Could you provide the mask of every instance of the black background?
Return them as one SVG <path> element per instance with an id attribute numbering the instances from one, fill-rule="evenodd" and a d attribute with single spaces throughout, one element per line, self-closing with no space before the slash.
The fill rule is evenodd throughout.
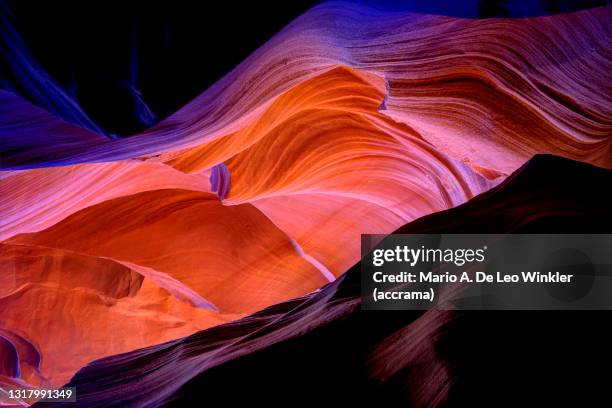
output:
<path id="1" fill-rule="evenodd" d="M 67 87 L 76 84 L 78 100 L 92 119 L 108 132 L 128 135 L 145 127 L 135 118 L 133 103 L 128 90 L 120 82 L 130 80 L 132 45 L 135 37 L 138 66 L 137 85 L 150 108 L 160 120 L 177 110 L 222 77 L 286 25 L 313 5 L 315 1 L 293 0 L 267 6 L 254 2 L 166 2 L 159 4 L 152 2 L 90 2 L 42 1 L 38 2 L 16 1 L 7 3 L 12 13 L 15 26 L 32 54 L 54 79 Z M 0 75 L 14 80 L 3 66 Z"/>

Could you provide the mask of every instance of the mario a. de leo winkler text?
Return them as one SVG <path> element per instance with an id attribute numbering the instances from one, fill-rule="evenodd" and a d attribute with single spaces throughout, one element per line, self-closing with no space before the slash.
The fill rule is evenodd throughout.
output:
<path id="1" fill-rule="evenodd" d="M 519 273 L 504 273 L 500 272 L 490 273 L 479 271 L 470 274 L 466 272 L 455 274 L 447 272 L 442 273 L 424 272 L 415 273 L 411 272 L 403 272 L 391 274 L 386 274 L 382 272 L 375 272 L 372 276 L 373 281 L 377 283 L 414 283 L 418 282 L 441 283 L 467 282 L 488 283 L 515 283 L 519 282 L 534 283 L 571 283 L 573 275 L 553 271 L 544 273 L 537 271 L 523 271 Z M 481 248 L 475 249 L 435 249 L 422 247 L 418 248 L 411 248 L 398 246 L 394 249 L 377 249 L 373 251 L 373 265 L 379 267 L 388 262 L 394 262 L 405 263 L 413 267 L 420 262 L 446 262 L 461 266 L 467 263 L 479 263 L 485 260 L 486 245 Z"/>
<path id="2" fill-rule="evenodd" d="M 549 272 L 545 273 L 537 272 L 523 272 L 516 274 L 512 274 L 497 272 L 493 274 L 479 271 L 472 273 L 464 272 L 459 275 L 447 272 L 438 274 L 431 272 L 421 272 L 417 273 L 407 272 L 402 272 L 394 274 L 386 274 L 382 272 L 375 272 L 372 276 L 373 281 L 377 283 L 415 283 L 419 282 L 434 283 L 446 283 L 465 282 L 470 283 L 474 282 L 479 283 L 516 283 L 520 282 L 533 283 L 571 283 L 574 274 L 563 274 L 559 272 Z"/>

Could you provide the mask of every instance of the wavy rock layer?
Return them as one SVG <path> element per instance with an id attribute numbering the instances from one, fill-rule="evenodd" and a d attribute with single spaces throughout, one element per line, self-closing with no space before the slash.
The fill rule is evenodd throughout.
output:
<path id="1" fill-rule="evenodd" d="M 11 117 L 9 108 L 2 115 L 2 139 L 13 148 L 3 156 L 2 168 L 17 168 L 114 160 L 156 155 L 217 140 L 244 128 L 262 116 L 273 103 L 294 87 L 337 66 L 345 66 L 385 78 L 386 98 L 380 109 L 387 115 L 411 127 L 437 147 L 448 149 L 457 158 L 485 168 L 501 168 L 508 174 L 536 152 L 547 152 L 610 167 L 611 108 L 608 75 L 611 65 L 609 24 L 612 8 L 604 7 L 569 14 L 522 19 L 473 20 L 376 10 L 354 4 L 337 2 L 320 5 L 301 16 L 212 87 L 171 117 L 141 134 L 125 139 L 99 143 L 93 134 L 66 148 L 48 143 L 47 137 L 62 140 L 65 135 L 53 136 L 54 124 L 28 120 L 35 108 L 18 107 L 29 114 L 20 121 L 39 129 L 38 136 L 24 139 Z"/>
<path id="2" fill-rule="evenodd" d="M 612 117 L 608 73 L 612 70 L 609 27 L 610 7 L 551 17 L 510 20 L 472 20 L 378 11 L 353 4 L 331 3 L 318 6 L 296 20 L 211 88 L 168 119 L 141 134 L 114 141 L 66 123 L 8 93 L 1 93 L 0 128 L 2 147 L 0 182 L 0 301 L 3 312 L 0 328 L 6 331 L 1 352 L 8 359 L 2 375 L 15 380 L 17 361 L 21 380 L 60 385 L 89 360 L 156 344 L 252 313 L 267 306 L 309 293 L 340 276 L 359 259 L 359 233 L 388 233 L 418 217 L 455 207 L 494 187 L 536 153 L 546 152 L 612 168 Z"/>
<path id="3" fill-rule="evenodd" d="M 606 356 L 598 354 L 611 339 L 600 323 L 601 313 L 588 320 L 583 313 L 523 313 L 511 312 L 486 316 L 482 313 L 464 314 L 448 311 L 366 313 L 360 310 L 360 267 L 358 263 L 341 278 L 310 295 L 270 307 L 249 317 L 197 333 L 179 340 L 96 361 L 80 370 L 68 385 L 77 387 L 80 393 L 76 406 L 103 407 L 171 406 L 195 402 L 284 406 L 302 389 L 316 390 L 301 397 L 303 402 L 317 403 L 324 397 L 326 403 L 396 405 L 416 407 L 504 405 L 524 398 L 524 394 L 505 391 L 534 387 L 534 391 L 547 384 L 579 386 L 567 378 L 584 377 L 591 387 L 599 375 L 595 367 L 607 368 Z M 550 156 L 537 156 L 503 184 L 461 206 L 421 218 L 399 229 L 397 233 L 556 233 L 588 233 L 607 232 L 612 226 L 612 210 L 584 180 L 589 179 L 598 186 L 612 183 L 612 171 Z M 534 393 L 549 403 L 563 393 Z M 227 384 L 231 384 L 241 392 L 227 394 Z M 603 387 L 596 393 L 603 396 L 607 390 Z M 272 390 L 262 393 L 270 384 L 275 384 Z M 567 353 L 568 348 L 582 352 Z"/>

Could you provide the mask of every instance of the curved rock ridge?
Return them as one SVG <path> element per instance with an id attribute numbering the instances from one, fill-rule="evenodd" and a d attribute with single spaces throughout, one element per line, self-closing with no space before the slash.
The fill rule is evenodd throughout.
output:
<path id="1" fill-rule="evenodd" d="M 108 258 L 129 266 L 133 264 L 155 270 L 192 289 L 224 312 L 233 313 L 253 312 L 283 298 L 294 297 L 322 286 L 326 281 L 317 270 L 301 258 L 286 235 L 275 226 L 258 210 L 249 204 L 225 207 L 213 194 L 171 189 L 146 192 L 114 199 L 82 210 L 41 232 L 19 235 L 6 241 L 10 244 L 60 248 L 89 256 Z M 135 268 L 153 280 L 158 280 L 152 272 Z"/>
<path id="2" fill-rule="evenodd" d="M 345 66 L 385 78 L 388 94 L 382 107 L 387 115 L 410 126 L 434 145 L 447 149 L 457 158 L 485 168 L 501 168 L 507 175 L 535 153 L 546 152 L 610 167 L 610 108 L 608 72 L 611 64 L 609 23 L 612 7 L 603 7 L 560 15 L 517 19 L 474 20 L 381 10 L 349 2 L 328 2 L 315 7 L 294 21 L 213 86 L 169 118 L 140 134 L 126 139 L 92 143 L 89 136 L 67 148 L 48 143 L 44 135 L 51 124 L 34 122 L 40 131 L 36 144 L 20 145 L 21 138 L 9 109 L 0 116 L 2 138 L 13 148 L 3 156 L 2 168 L 22 168 L 115 160 L 155 155 L 213 141 L 245 128 L 258 118 L 280 97 L 301 83 L 337 66 Z M 19 124 L 28 122 L 31 114 L 22 119 Z"/>
<path id="3" fill-rule="evenodd" d="M 17 340 L 17 344 L 24 344 L 21 350 L 17 346 L 20 364 L 18 377 L 33 385 L 57 385 L 68 378 L 94 355 L 110 355 L 145 346 L 162 338 L 170 339 L 238 317 L 229 313 L 221 315 L 211 310 L 210 304 L 181 284 L 168 277 L 142 267 L 101 257 L 94 257 L 78 252 L 41 246 L 3 244 L 0 248 L 0 264 L 2 268 L 0 302 L 3 312 L 0 335 Z"/>
<path id="4" fill-rule="evenodd" d="M 10 370 L 5 370 L 0 375 L 0 385 L 6 385 L 8 386 L 28 384 L 42 386 L 48 386 L 52 384 L 41 374 L 41 356 L 39 350 L 25 338 L 14 332 L 0 328 L 0 337 L 4 339 L 5 350 L 10 351 L 8 360 L 3 362 L 13 368 Z"/>
<path id="5" fill-rule="evenodd" d="M 588 351 L 593 342 L 605 348 L 611 334 L 595 339 L 588 334 L 603 335 L 599 318 L 585 319 L 584 313 L 536 313 L 470 314 L 448 311 L 366 313 L 360 310 L 360 265 L 356 264 L 341 278 L 304 297 L 278 304 L 240 320 L 206 330 L 178 340 L 95 361 L 80 370 L 67 385 L 77 387 L 80 393 L 76 406 L 103 407 L 173 406 L 197 402 L 237 404 L 250 403 L 284 406 L 300 389 L 317 389 L 315 395 L 304 395 L 304 401 L 320 401 L 322 394 L 328 403 L 393 403 L 401 406 L 428 407 L 478 405 L 524 398 L 523 394 L 501 395 L 495 381 L 502 377 L 509 389 L 526 377 L 538 390 L 544 374 L 562 382 L 567 370 L 557 370 L 559 354 L 568 347 L 579 347 L 592 358 L 601 348 Z M 612 210 L 586 180 L 591 180 L 596 186 L 612 183 L 612 171 L 552 156 L 537 156 L 500 185 L 455 208 L 423 217 L 398 229 L 396 233 L 606 233 L 612 226 Z M 526 327 L 547 339 L 546 348 L 534 347 Z M 585 364 L 584 353 L 578 353 L 574 362 L 568 355 L 563 361 Z M 597 371 L 581 371 L 590 381 L 597 376 Z M 257 392 L 271 384 L 276 385 L 274 392 Z M 227 394 L 227 384 L 231 384 L 241 392 Z M 582 330 L 574 334 L 568 328 L 568 322 Z M 542 371 L 524 372 L 525 365 Z M 494 352 L 499 347 L 504 347 L 505 353 Z"/>
<path id="6" fill-rule="evenodd" d="M 60 385 L 90 360 L 157 344 L 256 312 L 270 305 L 308 294 L 343 275 L 359 258 L 360 233 L 388 233 L 422 216 L 454 208 L 495 187 L 537 153 L 550 153 L 607 168 L 612 167 L 612 117 L 608 75 L 612 68 L 609 24 L 612 8 L 607 7 L 556 16 L 521 19 L 472 20 L 377 10 L 351 3 L 333 2 L 319 5 L 298 18 L 221 80 L 169 118 L 138 135 L 115 141 L 66 123 L 4 91 L 0 92 L 0 168 L 0 305 L 3 311 L 0 328 L 19 336 L 40 354 L 40 363 L 34 371 L 19 357 L 20 380 Z"/>
<path id="7" fill-rule="evenodd" d="M 5 172 L 0 180 L 0 239 L 5 239 L 23 232 L 33 232 L 42 230 L 51 226 L 70 215 L 84 208 L 116 198 L 146 191 L 174 188 L 206 192 L 210 192 L 210 185 L 206 174 L 187 175 L 172 168 L 159 163 L 151 163 L 135 160 L 37 169 L 27 171 Z"/>

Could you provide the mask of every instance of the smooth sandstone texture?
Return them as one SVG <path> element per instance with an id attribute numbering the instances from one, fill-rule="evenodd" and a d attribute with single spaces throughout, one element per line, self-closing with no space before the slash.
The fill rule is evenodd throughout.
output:
<path id="1" fill-rule="evenodd" d="M 376 11 L 352 4 L 332 3 L 315 7 L 287 27 L 207 91 L 167 119 L 138 135 L 114 141 L 64 122 L 9 93 L 1 90 L 0 135 L 3 145 L 0 179 L 0 354 L 4 360 L 0 381 L 61 385 L 89 361 L 175 339 L 313 291 L 343 274 L 359 260 L 359 233 L 387 233 L 424 215 L 454 207 L 497 185 L 536 153 L 550 153 L 608 168 L 612 168 L 612 134 L 609 75 L 612 69 L 609 31 L 604 23 L 611 19 L 611 7 L 549 17 L 509 20 L 474 20 Z"/>

